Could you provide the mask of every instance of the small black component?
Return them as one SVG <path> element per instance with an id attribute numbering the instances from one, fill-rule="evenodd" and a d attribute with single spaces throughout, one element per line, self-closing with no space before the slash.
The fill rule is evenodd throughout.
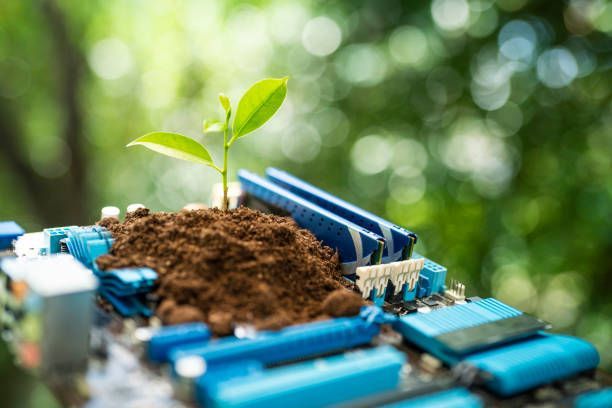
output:
<path id="1" fill-rule="evenodd" d="M 549 326 L 546 322 L 525 314 L 522 314 L 517 316 L 495 321 L 442 334 L 435 338 L 449 349 L 458 354 L 464 354 L 474 350 L 483 348 L 487 346 L 515 340 L 532 334 Z"/>
<path id="2" fill-rule="evenodd" d="M 421 299 L 422 303 L 430 307 L 434 307 L 438 305 L 439 303 L 435 298 L 431 297 L 427 298 L 425 298 Z"/>
<path id="3" fill-rule="evenodd" d="M 477 302 L 483 299 L 477 296 L 472 296 L 474 297 L 470 297 L 466 298 L 466 301 L 469 302 Z"/>

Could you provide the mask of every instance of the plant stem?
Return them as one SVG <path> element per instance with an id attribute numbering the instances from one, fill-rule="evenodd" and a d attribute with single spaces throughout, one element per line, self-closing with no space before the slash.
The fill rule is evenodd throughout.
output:
<path id="1" fill-rule="evenodd" d="M 222 210 L 229 210 L 228 187 L 227 177 L 228 173 L 228 153 L 229 149 L 228 136 L 228 124 L 226 119 L 226 121 L 223 138 L 223 147 L 224 151 L 223 158 L 223 167 L 221 173 L 222 177 L 223 195 L 222 206 Z"/>

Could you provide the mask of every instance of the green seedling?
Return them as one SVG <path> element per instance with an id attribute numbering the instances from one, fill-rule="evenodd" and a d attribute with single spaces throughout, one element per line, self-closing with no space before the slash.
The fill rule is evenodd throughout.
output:
<path id="1" fill-rule="evenodd" d="M 152 132 L 144 135 L 131 142 L 126 146 L 141 145 L 151 150 L 174 158 L 202 164 L 210 167 L 221 173 L 223 189 L 223 201 L 222 208 L 227 211 L 229 204 L 228 193 L 228 151 L 235 141 L 259 128 L 269 120 L 281 106 L 286 96 L 288 77 L 276 79 L 265 79 L 257 82 L 248 89 L 239 101 L 233 124 L 230 129 L 230 120 L 232 116 L 232 110 L 229 98 L 223 94 L 219 94 L 219 101 L 225 113 L 224 121 L 214 120 L 203 120 L 203 133 L 218 132 L 223 132 L 223 163 L 222 168 L 216 165 L 207 149 L 201 144 L 191 138 L 180 134 L 169 132 Z"/>

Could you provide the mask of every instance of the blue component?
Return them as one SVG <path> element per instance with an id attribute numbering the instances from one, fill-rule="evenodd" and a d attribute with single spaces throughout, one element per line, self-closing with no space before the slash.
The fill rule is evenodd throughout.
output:
<path id="1" fill-rule="evenodd" d="M 147 316 L 151 316 L 152 312 L 145 304 L 144 299 L 144 295 L 150 292 L 153 288 L 157 279 L 157 273 L 151 269 L 146 267 L 139 268 L 128 268 L 105 271 L 93 270 L 100 282 L 99 289 L 100 294 L 111 303 L 122 316 L 129 317 L 140 314 Z"/>
<path id="2" fill-rule="evenodd" d="M 430 287 L 431 287 L 429 278 L 425 276 L 421 275 L 419 275 L 419 279 L 417 284 L 416 293 L 416 297 L 418 298 L 422 298 L 428 296 L 428 293 L 431 294 L 431 290 Z"/>
<path id="3" fill-rule="evenodd" d="M 425 395 L 394 403 L 382 406 L 382 408 L 420 408 L 424 407 L 431 408 L 479 408 L 484 406 L 483 402 L 477 395 L 470 393 L 467 389 L 458 387 L 452 389 Z"/>
<path id="4" fill-rule="evenodd" d="M 419 275 L 426 278 L 429 280 L 429 285 L 426 290 L 425 296 L 430 296 L 434 293 L 443 293 L 444 291 L 447 272 L 446 268 L 426 258 L 425 260 L 424 266 Z M 413 257 L 417 258 L 422 256 L 416 253 Z"/>
<path id="5" fill-rule="evenodd" d="M 102 227 L 95 226 L 89 227 L 79 227 L 69 228 L 66 232 L 67 237 L 65 240 L 69 253 L 79 260 L 87 267 L 91 269 L 98 269 L 94 261 L 99 256 L 108 253 L 112 247 L 113 241 L 111 233 Z"/>
<path id="6" fill-rule="evenodd" d="M 61 253 L 61 249 L 60 240 L 67 238 L 67 234 L 69 230 L 79 227 L 75 226 L 69 226 L 65 227 L 47 228 L 43 230 L 46 247 L 49 254 Z"/>
<path id="7" fill-rule="evenodd" d="M 492 298 L 488 298 L 475 302 L 434 310 L 429 313 L 416 313 L 400 317 L 394 325 L 395 330 L 402 334 L 405 339 L 415 344 L 448 364 L 454 364 L 461 360 L 464 354 L 458 354 L 447 346 L 439 337 L 440 336 L 489 323 L 523 315 L 523 313 Z M 538 328 L 527 334 L 534 334 Z M 507 340 L 500 337 L 497 341 Z M 485 345 L 490 348 L 491 343 Z"/>
<path id="8" fill-rule="evenodd" d="M 365 265 L 375 260 L 371 259 L 373 253 L 379 250 L 384 243 L 384 239 L 380 236 L 369 231 L 275 184 L 257 175 L 241 169 L 238 174 L 243 190 L 261 201 L 289 212 L 299 226 L 309 229 L 315 236 L 329 246 L 338 250 L 345 273 L 350 274 L 354 273 L 357 266 Z"/>
<path id="9" fill-rule="evenodd" d="M 318 406 L 328 406 L 342 402 L 348 402 L 371 395 L 396 389 L 399 383 L 401 369 L 406 359 L 405 354 L 389 346 L 380 347 L 268 370 L 248 376 L 220 382 L 211 387 L 207 406 L 224 407 L 272 408 L 279 407 L 308 408 Z"/>
<path id="10" fill-rule="evenodd" d="M 174 347 L 187 345 L 202 344 L 210 339 L 211 333 L 208 327 L 203 323 L 198 322 L 196 323 L 189 323 L 163 327 L 153 334 L 149 342 L 147 349 L 147 355 L 150 360 L 158 363 L 167 361 L 170 352 Z"/>
<path id="11" fill-rule="evenodd" d="M 379 333 L 381 324 L 395 319 L 394 316 L 386 315 L 377 307 L 364 307 L 359 316 L 347 318 L 339 318 L 293 326 L 274 332 L 266 332 L 253 339 L 239 339 L 231 337 L 223 338 L 202 346 L 189 346 L 176 348 L 170 354 L 170 361 L 174 367 L 177 360 L 188 355 L 198 355 L 205 359 L 207 365 L 233 362 L 241 360 L 252 360 L 259 361 L 264 364 L 272 364 L 329 353 L 342 351 L 346 349 L 370 343 L 372 339 Z"/>
<path id="12" fill-rule="evenodd" d="M 265 175 L 276 184 L 309 201 L 343 218 L 384 238 L 385 244 L 383 255 L 383 264 L 400 260 L 403 252 L 411 255 L 413 246 L 417 241 L 417 235 L 388 221 L 340 199 L 285 172 L 274 168 L 268 168 Z"/>
<path id="13" fill-rule="evenodd" d="M 493 377 L 484 384 L 488 389 L 502 396 L 509 396 L 555 381 L 565 379 L 578 374 L 583 371 L 595 369 L 599 362 L 599 356 L 595 348 L 590 343 L 574 337 L 559 335 L 543 334 L 532 339 L 500 347 L 472 355 L 463 361 L 467 364 L 476 367 Z"/>
<path id="14" fill-rule="evenodd" d="M 20 236 L 24 234 L 25 231 L 14 221 L 5 221 L 0 223 L 0 251 L 12 247 L 12 242 Z"/>
<path id="15" fill-rule="evenodd" d="M 577 397 L 574 402 L 574 408 L 608 408 L 612 407 L 612 387 L 608 387 L 603 389 L 587 392 Z"/>
<path id="16" fill-rule="evenodd" d="M 140 268 L 130 268 L 102 271 L 97 271 L 96 274 L 99 278 L 101 287 L 106 291 L 120 297 L 129 296 L 149 292 L 153 287 L 157 278 L 157 273 L 151 269 L 146 267 Z"/>
<path id="17" fill-rule="evenodd" d="M 225 381 L 238 379 L 258 374 L 264 371 L 264 367 L 261 362 L 252 360 L 242 360 L 234 363 L 213 365 L 206 365 L 206 374 L 201 376 L 196 380 L 195 391 L 195 399 L 199 407 L 207 407 L 211 405 L 210 395 L 214 392 L 216 387 L 221 383 Z"/>
<path id="18" fill-rule="evenodd" d="M 380 294 L 377 293 L 377 289 L 375 287 L 371 292 L 370 297 L 372 301 L 376 306 L 381 307 L 383 306 L 385 301 L 386 289 Z"/>

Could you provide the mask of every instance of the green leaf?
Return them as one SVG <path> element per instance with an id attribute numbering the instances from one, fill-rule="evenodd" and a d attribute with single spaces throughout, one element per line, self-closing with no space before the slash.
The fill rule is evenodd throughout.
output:
<path id="1" fill-rule="evenodd" d="M 231 113 L 231 104 L 229 99 L 225 94 L 221 93 L 219 95 L 219 100 L 222 106 L 226 113 L 227 115 L 230 111 Z"/>
<path id="2" fill-rule="evenodd" d="M 244 94 L 239 102 L 233 126 L 233 139 L 241 137 L 255 130 L 260 127 L 269 120 L 280 107 L 284 100 L 287 92 L 287 85 L 288 77 L 277 79 L 265 79 L 256 83 Z"/>
<path id="3" fill-rule="evenodd" d="M 203 122 L 203 133 L 220 132 L 224 131 L 225 129 L 225 123 L 218 120 L 213 120 L 205 119 Z"/>
<path id="4" fill-rule="evenodd" d="M 127 147 L 137 145 L 141 145 L 149 149 L 174 158 L 198 163 L 215 167 L 208 151 L 200 144 L 196 141 L 188 137 L 176 133 L 164 132 L 152 132 L 142 136 L 129 143 Z"/>

